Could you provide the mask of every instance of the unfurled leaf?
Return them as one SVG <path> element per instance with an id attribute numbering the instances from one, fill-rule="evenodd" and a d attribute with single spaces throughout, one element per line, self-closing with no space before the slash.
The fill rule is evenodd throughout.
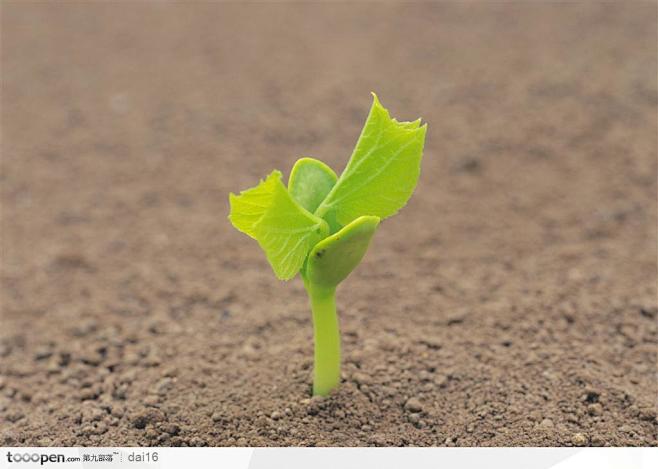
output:
<path id="1" fill-rule="evenodd" d="M 271 205 L 278 181 L 280 184 L 281 173 L 275 170 L 263 181 L 261 180 L 258 186 L 242 191 L 239 196 L 232 193 L 229 194 L 230 210 L 229 219 L 235 228 L 255 239 L 255 226 L 260 220 Z"/>
<path id="2" fill-rule="evenodd" d="M 287 280 L 295 276 L 302 266 L 309 250 L 328 234 L 329 229 L 326 222 L 310 213 L 293 200 L 281 181 L 281 172 L 274 171 L 256 187 L 242 192 L 238 196 L 230 194 L 231 213 L 229 218 L 235 227 L 257 240 L 263 250 L 276 275 L 280 279 Z"/>
<path id="3" fill-rule="evenodd" d="M 407 203 L 416 185 L 419 175 L 426 130 L 426 125 L 420 126 L 420 119 L 412 122 L 399 122 L 392 118 L 373 93 L 374 99 L 370 112 L 348 165 L 330 192 L 317 209 L 315 214 L 344 226 L 362 215 L 373 215 L 384 219 L 394 214 Z"/>

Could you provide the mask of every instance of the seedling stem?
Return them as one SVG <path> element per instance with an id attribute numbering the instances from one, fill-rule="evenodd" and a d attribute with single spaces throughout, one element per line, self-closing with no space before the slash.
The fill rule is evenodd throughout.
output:
<path id="1" fill-rule="evenodd" d="M 335 287 L 325 287 L 314 284 L 305 279 L 304 284 L 311 302 L 314 331 L 314 360 L 313 395 L 325 396 L 340 383 L 340 371 L 341 351 L 339 326 L 335 300 Z"/>

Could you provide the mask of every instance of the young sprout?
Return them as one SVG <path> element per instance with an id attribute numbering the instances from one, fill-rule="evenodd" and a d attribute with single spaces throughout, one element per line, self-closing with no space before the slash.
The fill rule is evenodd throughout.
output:
<path id="1" fill-rule="evenodd" d="M 282 182 L 282 174 L 275 170 L 255 187 L 229 196 L 231 209 L 229 218 L 234 227 L 255 239 L 263 250 L 275 274 L 279 279 L 288 280 L 300 273 L 311 303 L 315 343 L 313 395 L 326 395 L 340 383 L 340 336 L 335 300 L 335 289 L 360 263 L 381 220 L 393 215 L 405 205 L 413 192 L 418 180 L 427 125 L 420 125 L 420 119 L 412 122 L 399 122 L 392 118 L 373 92 L 373 104 L 353 153 L 345 169 L 339 177 L 324 162 L 311 158 L 301 158 L 294 165 L 286 187 Z"/>

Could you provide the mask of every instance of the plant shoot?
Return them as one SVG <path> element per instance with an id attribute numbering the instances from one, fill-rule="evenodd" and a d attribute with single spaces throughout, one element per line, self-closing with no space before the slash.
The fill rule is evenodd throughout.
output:
<path id="1" fill-rule="evenodd" d="M 282 173 L 275 170 L 255 187 L 230 196 L 230 220 L 235 228 L 255 239 L 263 250 L 276 276 L 282 280 L 288 280 L 300 274 L 310 300 L 314 329 L 314 370 L 313 395 L 326 395 L 340 384 L 340 335 L 335 299 L 336 288 L 360 263 L 381 220 L 394 215 L 407 203 L 415 188 L 419 175 L 427 124 L 421 125 L 420 119 L 410 122 L 399 122 L 393 119 L 373 93 L 373 104 L 351 157 L 340 177 L 326 164 L 313 158 L 301 158 L 294 164 L 286 187 L 282 181 Z"/>

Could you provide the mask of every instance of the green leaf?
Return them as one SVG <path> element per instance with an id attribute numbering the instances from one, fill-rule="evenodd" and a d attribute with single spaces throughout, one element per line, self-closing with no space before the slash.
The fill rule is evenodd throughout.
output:
<path id="1" fill-rule="evenodd" d="M 229 194 L 230 209 L 229 219 L 235 228 L 255 239 L 255 226 L 261 219 L 272 203 L 273 195 L 276 191 L 277 180 L 280 182 L 281 174 L 279 171 L 273 171 L 266 179 L 265 181 L 261 180 L 258 186 L 242 191 L 238 197 L 232 193 Z"/>
<path id="2" fill-rule="evenodd" d="M 420 119 L 412 122 L 399 122 L 392 118 L 373 93 L 373 104 L 363 129 L 348 165 L 330 192 L 314 213 L 328 220 L 335 220 L 343 226 L 363 215 L 374 215 L 383 219 L 393 215 L 404 206 L 412 194 L 418 180 L 427 125 L 420 126 Z"/>
<path id="3" fill-rule="evenodd" d="M 281 181 L 281 172 L 273 171 L 267 178 L 254 188 L 244 191 L 239 195 L 230 194 L 229 198 L 231 207 L 230 220 L 237 229 L 256 239 L 266 254 L 268 260 L 278 278 L 284 280 L 294 277 L 301 268 L 310 249 L 328 234 L 329 230 L 327 223 L 309 212 L 294 201 Z"/>
<path id="4" fill-rule="evenodd" d="M 310 212 L 313 213 L 324 199 L 336 183 L 337 177 L 335 173 L 331 168 L 321 161 L 309 157 L 305 157 L 298 160 L 295 164 L 290 175 L 288 185 L 288 190 L 291 196 L 303 207 Z"/>
<path id="5" fill-rule="evenodd" d="M 377 216 L 361 216 L 334 234 L 324 239 L 314 246 L 309 255 L 305 270 L 305 278 L 313 284 L 323 287 L 334 287 L 344 280 L 360 262 L 365 254 L 372 238 L 380 221 Z"/>

